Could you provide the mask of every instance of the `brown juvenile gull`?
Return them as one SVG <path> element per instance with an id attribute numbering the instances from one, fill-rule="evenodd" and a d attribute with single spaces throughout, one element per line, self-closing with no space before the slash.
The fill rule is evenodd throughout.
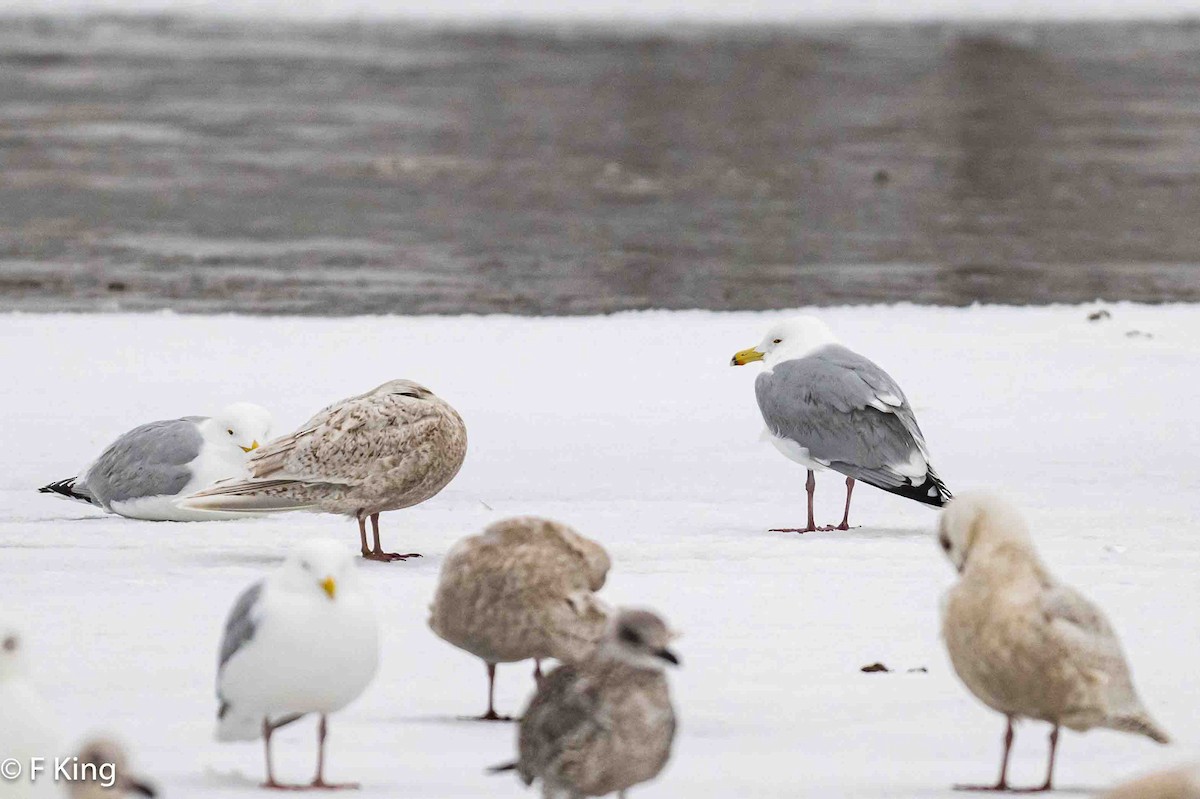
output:
<path id="1" fill-rule="evenodd" d="M 647 610 L 621 609 L 613 618 L 602 642 L 590 657 L 577 665 L 562 665 L 551 672 L 542 682 L 520 721 L 518 744 L 519 754 L 517 762 L 497 767 L 493 771 L 516 770 L 527 786 L 540 778 L 544 799 L 595 797 L 624 792 L 630 787 L 656 778 L 669 759 L 677 723 L 663 666 L 681 662 L 667 646 L 674 636 L 660 617 Z"/>
<path id="2" fill-rule="evenodd" d="M 70 799 L 119 799 L 123 797 L 142 796 L 153 797 L 158 794 L 152 786 L 129 769 L 127 756 L 123 747 L 111 739 L 98 738 L 87 741 L 76 756 L 71 773 L 78 776 L 67 782 L 67 794 Z"/>
<path id="3" fill-rule="evenodd" d="M 591 653 L 606 627 L 605 607 L 592 594 L 603 586 L 611 563 L 603 548 L 565 525 L 545 519 L 527 517 L 504 520 L 491 525 L 480 535 L 464 538 L 446 555 L 431 611 L 430 627 L 442 639 L 484 660 L 488 676 L 488 708 L 481 720 L 512 720 L 498 715 L 494 708 L 495 664 L 536 659 L 535 678 L 541 678 L 540 659 L 552 658 L 573 663 Z"/>
<path id="4" fill-rule="evenodd" d="M 313 509 L 357 518 L 363 558 L 382 561 L 401 560 L 420 555 L 383 552 L 380 541 L 379 513 L 410 507 L 433 497 L 453 479 L 464 461 L 467 445 L 466 427 L 456 410 L 423 386 L 408 380 L 392 380 L 367 393 L 343 400 L 320 411 L 297 431 L 264 445 L 248 462 L 249 478 L 226 481 L 181 501 L 184 506 L 212 510 L 263 513 Z M 374 539 L 374 549 L 368 548 L 365 524 L 370 517 Z"/>
<path id="5" fill-rule="evenodd" d="M 1168 735 L 1153 721 L 1136 693 L 1121 645 L 1103 612 L 1077 591 L 1058 582 L 1038 558 L 1023 519 L 1010 504 L 994 496 L 975 492 L 952 500 L 939 521 L 938 542 L 961 576 L 944 601 L 942 632 L 955 671 L 967 687 L 985 704 L 1006 716 L 1007 723 L 999 782 L 975 790 L 1008 790 L 1007 768 L 1015 720 L 1026 718 L 1051 723 L 1049 762 L 1045 782 L 1038 790 L 1051 790 L 1060 725 L 1082 732 L 1099 727 L 1140 734 L 1160 743 L 1168 743 Z"/>
<path id="6" fill-rule="evenodd" d="M 738 366 L 761 360 L 767 368 L 755 378 L 755 395 L 766 426 L 765 435 L 782 454 L 807 468 L 808 516 L 804 528 L 777 528 L 772 531 L 805 533 L 817 530 L 848 530 L 851 494 L 856 480 L 931 506 L 940 507 L 952 496 L 932 467 L 926 443 L 912 409 L 899 385 L 875 363 L 841 345 L 826 325 L 814 318 L 802 316 L 774 324 L 758 346 L 735 353 L 730 364 Z M 814 517 L 815 472 L 829 468 L 846 476 L 846 499 L 843 520 L 836 526 L 817 527 Z"/>
<path id="7" fill-rule="evenodd" d="M 1102 799 L 1200 799 L 1200 767 L 1191 765 L 1148 774 L 1120 785 L 1103 795 Z"/>

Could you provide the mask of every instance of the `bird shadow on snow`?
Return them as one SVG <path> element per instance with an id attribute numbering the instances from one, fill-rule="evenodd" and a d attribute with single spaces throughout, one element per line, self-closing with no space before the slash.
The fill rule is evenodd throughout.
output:
<path id="1" fill-rule="evenodd" d="M 804 533 L 766 531 L 761 535 L 779 538 L 786 538 L 790 536 L 803 541 L 819 541 L 823 542 L 838 541 L 849 543 L 862 540 L 889 539 L 893 540 L 902 539 L 928 538 L 933 536 L 932 528 L 922 527 L 916 528 L 852 526 L 849 530 L 815 531 Z"/>
<path id="2" fill-rule="evenodd" d="M 411 716 L 388 716 L 378 718 L 379 722 L 389 724 L 419 724 L 467 726 L 477 727 L 481 729 L 492 727 L 504 728 L 518 722 L 517 718 L 490 721 L 469 715 L 413 715 Z"/>
<path id="3" fill-rule="evenodd" d="M 281 560 L 280 552 L 263 550 L 259 551 L 248 551 L 226 550 L 228 551 L 201 553 L 191 553 L 187 558 L 189 562 L 213 566 L 241 565 L 254 566 L 277 566 Z"/>

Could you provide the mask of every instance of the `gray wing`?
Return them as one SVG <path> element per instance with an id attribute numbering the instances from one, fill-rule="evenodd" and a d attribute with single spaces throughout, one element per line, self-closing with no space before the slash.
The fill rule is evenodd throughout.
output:
<path id="1" fill-rule="evenodd" d="M 581 740 L 600 727 L 597 718 L 597 696 L 589 691 L 577 671 L 572 666 L 560 666 L 550 673 L 542 682 L 521 719 L 518 744 L 519 748 L 518 771 L 527 785 L 539 778 L 569 750 L 578 747 Z"/>
<path id="2" fill-rule="evenodd" d="M 239 596 L 226 622 L 219 657 L 218 673 L 237 651 L 253 638 L 257 625 L 255 614 L 255 607 L 263 590 L 263 582 L 259 581 L 248 588 Z"/>
<path id="3" fill-rule="evenodd" d="M 793 441 L 806 448 L 811 457 L 844 474 L 892 492 L 938 506 L 950 496 L 929 463 L 925 441 L 912 410 L 900 387 L 889 375 L 871 361 L 837 344 L 820 349 L 806 357 L 782 363 L 756 378 L 756 396 L 766 424 L 773 434 Z"/>
<path id="4" fill-rule="evenodd" d="M 181 419 L 153 422 L 138 427 L 123 435 L 110 445 L 88 469 L 84 481 L 88 492 L 107 509 L 112 503 L 131 499 L 179 493 L 193 476 L 187 465 L 199 455 L 203 441 L 196 423 L 204 417 L 187 417 Z"/>

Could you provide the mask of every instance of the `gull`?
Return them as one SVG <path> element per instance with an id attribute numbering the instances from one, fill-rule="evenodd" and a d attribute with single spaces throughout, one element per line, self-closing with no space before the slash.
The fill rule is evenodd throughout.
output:
<path id="1" fill-rule="evenodd" d="M 1015 720 L 1025 718 L 1050 722 L 1049 759 L 1045 783 L 1037 790 L 1051 790 L 1060 726 L 1082 732 L 1099 727 L 1144 735 L 1159 743 L 1169 743 L 1168 735 L 1151 718 L 1135 691 L 1122 647 L 1103 612 L 1075 589 L 1059 583 L 1038 558 L 1023 519 L 1008 502 L 985 493 L 970 493 L 951 501 L 939 520 L 938 543 L 961 576 L 945 597 L 942 632 L 954 669 L 967 688 L 985 704 L 1005 716 L 1007 722 L 999 782 L 976 790 L 1008 790 L 1007 770 Z"/>
<path id="2" fill-rule="evenodd" d="M 217 684 L 219 706 L 216 736 L 219 741 L 248 741 L 263 738 L 266 758 L 266 788 L 286 788 L 275 780 L 271 756 L 271 739 L 274 731 L 309 714 L 319 715 L 317 770 L 309 788 L 357 787 L 324 782 L 325 743 L 328 731 L 328 716 L 354 701 L 372 681 L 378 666 L 378 627 L 369 598 L 361 586 L 350 552 L 335 542 L 316 540 L 299 545 L 273 574 L 242 592 L 228 618 L 220 650 Z"/>
<path id="3" fill-rule="evenodd" d="M 550 658 L 572 663 L 591 653 L 606 626 L 606 608 L 592 594 L 604 585 L 611 561 L 603 548 L 565 525 L 533 516 L 497 521 L 480 535 L 464 538 L 446 555 L 431 611 L 430 626 L 440 638 L 484 660 L 488 677 L 488 708 L 479 720 L 512 720 L 498 715 L 494 707 L 494 684 L 496 664 L 536 659 L 535 679 L 541 679 L 540 660 Z"/>
<path id="4" fill-rule="evenodd" d="M 932 467 L 926 444 L 912 409 L 897 383 L 875 363 L 839 344 L 827 326 L 815 318 L 803 316 L 774 324 L 758 346 L 737 352 L 730 361 L 734 367 L 761 360 L 766 368 L 755 380 L 756 398 L 766 426 L 765 435 L 783 455 L 804 466 L 807 470 L 808 517 L 805 528 L 775 528 L 777 532 L 810 532 L 816 530 L 848 530 L 851 497 L 856 480 L 928 505 L 940 506 L 952 496 Z M 815 472 L 829 468 L 846 476 L 845 514 L 839 525 L 817 528 L 814 517 Z"/>
<path id="5" fill-rule="evenodd" d="M 1122 784 L 1103 795 L 1102 799 L 1200 799 L 1200 766 L 1188 765 L 1148 774 Z"/>
<path id="6" fill-rule="evenodd" d="M 117 799 L 134 796 L 156 797 L 157 792 L 150 784 L 132 772 L 128 767 L 128 757 L 123 747 L 111 738 L 95 738 L 85 742 L 75 759 L 73 770 L 81 776 L 67 783 L 68 799 Z"/>
<path id="7" fill-rule="evenodd" d="M 659 616 L 647 610 L 621 609 L 613 617 L 603 640 L 590 657 L 577 665 L 563 665 L 554 670 L 543 680 L 519 724 L 518 761 L 493 768 L 493 772 L 516 770 L 526 786 L 540 779 L 545 799 L 594 797 L 623 792 L 633 786 L 656 778 L 669 759 L 676 728 L 676 720 L 663 667 L 667 664 L 678 665 L 680 660 L 667 646 L 674 636 Z"/>
<path id="8" fill-rule="evenodd" d="M 408 380 L 392 380 L 371 391 L 327 406 L 295 432 L 262 446 L 249 461 L 249 478 L 227 481 L 180 501 L 186 507 L 208 510 L 265 513 L 308 509 L 346 515 L 357 519 L 363 558 L 382 561 L 403 560 L 420 555 L 383 552 L 380 541 L 379 513 L 410 507 L 433 497 L 453 479 L 464 461 L 467 444 L 466 427 L 456 410 L 423 386 Z M 375 548 L 367 548 L 366 519 L 371 518 Z"/>
<path id="9" fill-rule="evenodd" d="M 77 476 L 43 486 L 39 491 L 83 502 L 129 518 L 162 521 L 201 521 L 235 517 L 230 514 L 219 514 L 177 507 L 177 499 L 211 486 L 218 481 L 244 474 L 249 456 L 268 437 L 272 419 L 268 410 L 252 403 L 240 402 L 228 406 L 212 417 L 192 416 L 143 424 L 120 436 Z"/>
<path id="10" fill-rule="evenodd" d="M 37 779 L 31 779 L 29 765 L 33 758 L 45 758 L 45 762 L 53 764 L 55 758 L 64 753 L 62 732 L 54 715 L 28 677 L 24 638 L 13 622 L 0 619 L 0 758 L 16 760 L 24 769 L 14 778 L 6 772 L 0 779 L 0 795 L 8 799 L 28 799 L 58 796 L 58 786 L 44 773 Z"/>

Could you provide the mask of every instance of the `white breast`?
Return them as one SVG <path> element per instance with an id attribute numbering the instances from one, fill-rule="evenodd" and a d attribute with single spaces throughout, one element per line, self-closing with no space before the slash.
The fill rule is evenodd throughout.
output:
<path id="1" fill-rule="evenodd" d="M 767 439 L 778 450 L 786 457 L 814 471 L 822 471 L 828 468 L 828 464 L 812 458 L 807 449 L 796 442 L 776 435 L 768 429 L 764 429 L 763 437 Z"/>

